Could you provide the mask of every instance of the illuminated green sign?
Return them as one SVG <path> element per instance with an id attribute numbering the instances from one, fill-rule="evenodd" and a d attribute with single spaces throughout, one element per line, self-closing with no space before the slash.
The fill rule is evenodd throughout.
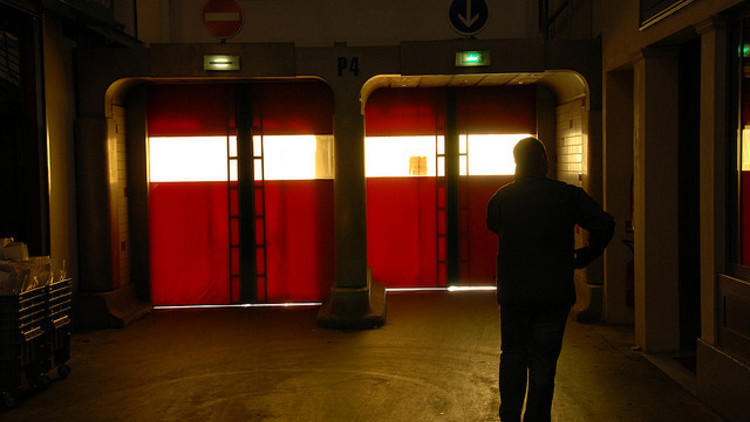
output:
<path id="1" fill-rule="evenodd" d="M 456 54 L 455 65 L 458 67 L 467 67 L 490 66 L 490 51 L 464 51 L 462 52 L 457 52 Z"/>
<path id="2" fill-rule="evenodd" d="M 220 55 L 204 55 L 204 70 L 209 71 L 236 71 L 240 70 L 240 56 Z"/>

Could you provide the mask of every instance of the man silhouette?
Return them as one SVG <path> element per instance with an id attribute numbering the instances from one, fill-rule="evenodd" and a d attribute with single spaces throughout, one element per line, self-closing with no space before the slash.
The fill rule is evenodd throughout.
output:
<path id="1" fill-rule="evenodd" d="M 498 235 L 497 292 L 501 322 L 501 356 L 499 374 L 500 404 L 499 417 L 504 422 L 520 421 L 528 377 L 528 394 L 523 422 L 550 421 L 550 416 L 557 360 L 561 349 L 564 329 L 571 306 L 575 303 L 573 268 L 583 268 L 602 254 L 614 231 L 614 220 L 583 189 L 547 178 L 547 155 L 543 145 L 537 138 L 529 137 L 518 142 L 513 151 L 516 168 L 514 181 L 498 190 L 488 202 L 487 227 Z M 589 231 L 589 245 L 574 251 L 574 229 L 578 225 Z"/>

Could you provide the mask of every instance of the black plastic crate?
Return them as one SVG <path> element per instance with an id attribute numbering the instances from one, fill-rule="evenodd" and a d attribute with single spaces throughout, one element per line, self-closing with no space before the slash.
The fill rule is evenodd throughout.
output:
<path id="1" fill-rule="evenodd" d="M 0 296 L 0 359 L 10 356 L 15 357 L 15 353 L 8 354 L 5 346 L 27 343 L 43 335 L 47 324 L 47 290 L 44 286 L 20 294 L 16 296 Z"/>
<path id="2" fill-rule="evenodd" d="M 16 393 L 22 384 L 23 376 L 26 376 L 30 384 L 44 383 L 46 377 L 45 370 L 45 360 L 49 360 L 50 351 L 46 333 L 48 312 L 47 307 L 47 290 L 44 286 L 20 294 L 16 296 L 0 296 L 0 391 L 6 404 L 12 404 Z"/>
<path id="3" fill-rule="evenodd" d="M 47 324 L 47 335 L 51 356 L 50 366 L 58 368 L 58 374 L 61 378 L 65 378 L 69 374 L 70 369 L 66 364 L 70 358 L 71 317 L 72 301 L 72 286 L 71 279 L 65 279 L 58 282 L 51 283 L 48 287 L 47 302 L 48 317 Z"/>

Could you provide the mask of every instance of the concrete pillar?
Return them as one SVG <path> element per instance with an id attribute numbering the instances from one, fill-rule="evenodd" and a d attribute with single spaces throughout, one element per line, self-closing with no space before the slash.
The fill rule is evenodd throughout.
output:
<path id="1" fill-rule="evenodd" d="M 102 114 L 77 118 L 77 130 L 76 167 L 78 194 L 78 210 L 79 270 L 80 278 L 79 291 L 73 311 L 74 328 L 81 330 L 122 327 L 150 312 L 151 304 L 136 299 L 136 285 L 120 279 L 120 244 L 116 198 L 118 184 L 116 170 L 116 138 L 108 133 L 109 119 Z"/>
<path id="2" fill-rule="evenodd" d="M 107 135 L 108 119 L 103 115 L 81 117 L 77 118 L 77 134 L 76 157 L 78 200 L 77 204 L 79 228 L 79 258 L 80 290 L 84 292 L 98 292 L 114 290 L 114 263 L 113 236 L 114 231 L 110 199 L 109 154 L 112 148 L 108 148 Z"/>
<path id="3" fill-rule="evenodd" d="M 367 251 L 366 240 L 366 206 L 364 144 L 364 116 L 360 113 L 359 90 L 340 89 L 335 91 L 334 140 L 335 174 L 334 188 L 336 224 L 336 253 L 337 259 L 336 286 L 343 288 L 360 288 L 366 286 Z"/>
<path id="4" fill-rule="evenodd" d="M 557 123 L 555 110 L 556 104 L 556 98 L 554 92 L 545 86 L 540 84 L 536 88 L 536 126 L 537 137 L 544 145 L 547 150 L 548 158 L 548 170 L 547 175 L 551 178 L 556 178 L 557 174 L 556 128 Z"/>
<path id="5" fill-rule="evenodd" d="M 601 96 L 595 96 L 592 89 L 592 94 L 583 99 L 583 104 L 589 103 L 581 113 L 583 154 L 582 165 L 583 187 L 597 203 L 602 204 L 602 111 L 601 100 L 594 102 L 594 98 L 601 98 Z M 602 259 L 597 259 L 585 268 L 577 271 L 575 283 L 577 299 L 576 303 L 572 309 L 572 313 L 577 321 L 598 321 L 602 319 L 604 270 Z M 588 232 L 582 231 L 578 236 L 582 242 L 588 242 Z"/>
<path id="6" fill-rule="evenodd" d="M 727 29 L 725 23 L 711 19 L 695 27 L 701 35 L 700 152 L 700 235 L 701 275 L 701 338 L 708 343 L 716 344 L 717 274 L 725 271 L 726 255 L 725 244 L 726 238 L 726 190 L 727 164 L 726 159 L 728 143 L 726 126 L 729 83 L 727 76 L 727 58 L 729 54 Z"/>
<path id="7" fill-rule="evenodd" d="M 633 322 L 633 308 L 626 304 L 628 262 L 632 259 L 630 250 L 623 241 L 633 239 L 626 231 L 632 219 L 631 206 L 631 180 L 633 176 L 633 70 L 628 70 L 608 72 L 605 76 L 605 87 L 604 99 L 606 106 L 604 112 L 603 173 L 603 204 L 605 209 L 614 216 L 617 225 L 614 236 L 604 253 L 604 320 L 609 323 L 628 324 Z"/>
<path id="8" fill-rule="evenodd" d="M 148 196 L 149 198 L 148 174 L 147 117 L 146 87 L 142 85 L 129 90 L 126 98 L 127 126 L 126 132 L 127 156 L 128 216 L 130 248 L 129 254 L 130 262 L 130 280 L 135 286 L 137 297 L 142 300 L 150 301 L 150 261 Z"/>
<path id="9" fill-rule="evenodd" d="M 365 165 L 364 142 L 365 132 L 364 117 L 361 111 L 359 84 L 340 84 L 334 88 L 334 142 L 335 176 L 334 184 L 336 259 L 336 283 L 331 293 L 331 298 L 322 308 L 318 317 L 318 323 L 323 326 L 335 328 L 363 328 L 377 326 L 384 324 L 385 306 L 385 292 L 383 287 L 372 281 L 367 268 L 367 242 Z"/>
<path id="10" fill-rule="evenodd" d="M 44 18 L 44 60 L 45 106 L 49 159 L 50 256 L 66 259 L 70 276 L 73 281 L 74 291 L 78 291 L 78 266 L 76 192 L 75 163 L 75 112 L 74 79 L 72 57 L 73 43 L 63 36 L 63 21 L 53 15 L 47 14 Z"/>
<path id="11" fill-rule="evenodd" d="M 120 265 L 121 243 L 119 226 L 121 197 L 123 190 L 118 177 L 117 137 L 113 122 L 113 110 L 123 104 L 122 97 L 131 83 L 119 79 L 129 75 L 147 75 L 148 63 L 148 51 L 144 49 L 105 49 L 97 50 L 77 49 L 75 58 L 77 83 L 76 149 L 75 153 L 77 194 L 79 266 L 80 283 L 79 291 L 73 311 L 75 328 L 82 329 L 121 327 L 130 323 L 150 311 L 150 304 L 137 300 L 135 285 L 124 276 Z M 142 129 L 132 134 L 145 133 Z"/>
<path id="12" fill-rule="evenodd" d="M 602 144 L 602 111 L 600 103 L 596 109 L 592 106 L 584 115 L 584 145 L 586 152 L 584 155 L 584 181 L 586 190 L 597 203 L 602 204 L 603 200 L 602 169 L 602 161 L 603 157 Z M 603 283 L 603 259 L 597 259 L 585 268 L 586 275 L 586 279 L 590 289 L 598 290 Z M 597 314 L 595 319 L 601 319 L 601 292 L 592 292 L 592 298 L 598 298 Z"/>
<path id="13" fill-rule="evenodd" d="M 602 161 L 603 157 L 602 144 L 602 118 L 603 112 L 600 104 L 597 108 L 590 107 L 584 115 L 583 128 L 584 126 L 584 138 L 585 152 L 584 156 L 585 186 L 586 190 L 598 203 L 602 203 L 603 197 L 602 171 L 603 165 Z M 601 281 L 601 274 L 597 280 Z"/>
<path id="14" fill-rule="evenodd" d="M 646 352 L 666 352 L 679 350 L 678 240 L 678 57 L 676 49 L 644 49 L 634 68 L 634 176 L 635 310 L 635 335 L 637 344 Z"/>

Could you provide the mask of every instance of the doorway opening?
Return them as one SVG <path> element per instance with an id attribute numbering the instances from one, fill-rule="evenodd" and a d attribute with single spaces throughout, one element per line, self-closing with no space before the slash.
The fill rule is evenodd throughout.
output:
<path id="1" fill-rule="evenodd" d="M 237 83 L 155 84 L 148 87 L 149 221 L 152 302 L 156 305 L 216 305 L 245 303 L 312 302 L 326 297 L 334 279 L 332 94 L 326 85 L 316 80 L 297 80 Z"/>
<path id="2" fill-rule="evenodd" d="M 679 209 L 679 302 L 680 356 L 677 360 L 694 373 L 696 369 L 696 340 L 701 335 L 700 324 L 700 203 L 699 195 L 700 183 L 700 165 L 699 161 L 700 147 L 700 68 L 701 64 L 700 37 L 680 45 L 679 56 L 679 189 L 678 195 Z"/>
<path id="3" fill-rule="evenodd" d="M 368 262 L 374 278 L 389 288 L 438 287 L 459 284 L 495 284 L 497 238 L 485 227 L 487 202 L 497 189 L 512 180 L 515 167 L 511 151 L 518 140 L 536 133 L 536 89 L 535 85 L 505 86 L 460 86 L 460 80 L 456 78 L 456 86 L 424 87 L 386 86 L 371 92 L 365 106 L 365 154 L 367 193 L 367 236 Z"/>

